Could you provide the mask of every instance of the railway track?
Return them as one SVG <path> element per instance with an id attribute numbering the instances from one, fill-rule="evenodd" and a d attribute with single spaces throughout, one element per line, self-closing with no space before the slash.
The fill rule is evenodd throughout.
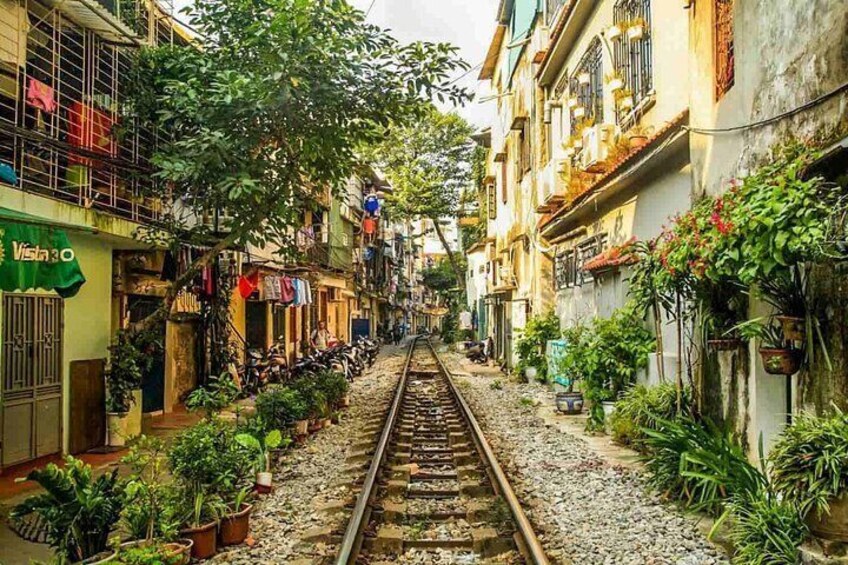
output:
<path id="1" fill-rule="evenodd" d="M 401 377 L 345 533 L 336 560 L 337 565 L 404 562 L 406 554 L 416 563 L 445 562 L 447 552 L 450 563 L 511 563 L 548 564 L 547 558 L 509 483 L 468 406 L 455 386 L 429 340 L 417 339 L 410 345 Z"/>

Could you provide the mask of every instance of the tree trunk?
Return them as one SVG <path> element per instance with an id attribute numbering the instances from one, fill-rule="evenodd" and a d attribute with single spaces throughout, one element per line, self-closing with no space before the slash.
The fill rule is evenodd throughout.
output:
<path id="1" fill-rule="evenodd" d="M 221 240 L 189 266 L 187 270 L 169 286 L 159 308 L 150 315 L 130 328 L 130 333 L 141 333 L 150 329 L 161 320 L 167 318 L 171 311 L 173 304 L 181 291 L 196 277 L 198 273 L 223 251 L 235 243 L 242 234 L 234 232 Z"/>
<path id="2" fill-rule="evenodd" d="M 661 310 L 658 303 L 658 299 L 655 299 L 653 303 L 653 311 L 657 344 L 657 366 L 659 379 L 661 383 L 665 383 L 664 356 L 664 343 L 663 343 Z"/>
<path id="3" fill-rule="evenodd" d="M 433 222 L 437 235 L 447 255 L 457 280 L 457 285 L 460 290 L 464 289 L 465 285 L 465 273 L 460 267 L 453 252 L 450 248 L 445 236 L 437 219 L 430 218 Z"/>

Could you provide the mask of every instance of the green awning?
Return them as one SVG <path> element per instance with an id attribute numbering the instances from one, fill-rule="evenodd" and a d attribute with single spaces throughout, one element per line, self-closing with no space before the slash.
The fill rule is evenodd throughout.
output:
<path id="1" fill-rule="evenodd" d="M 77 258 L 65 231 L 50 221 L 12 210 L 0 208 L 0 282 L 0 291 L 25 291 L 35 289 L 54 290 L 65 299 L 76 295 L 86 280 L 81 271 Z"/>

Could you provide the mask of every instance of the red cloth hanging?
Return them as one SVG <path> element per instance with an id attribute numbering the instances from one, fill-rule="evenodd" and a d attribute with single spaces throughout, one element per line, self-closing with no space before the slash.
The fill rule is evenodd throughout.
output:
<path id="1" fill-rule="evenodd" d="M 259 271 L 257 270 L 249 275 L 239 277 L 238 284 L 239 295 L 244 299 L 248 299 L 258 287 L 259 283 Z"/>
<path id="2" fill-rule="evenodd" d="M 68 109 L 68 142 L 72 145 L 92 152 L 110 156 L 116 156 L 116 144 L 112 136 L 113 119 L 104 112 L 89 105 L 74 101 Z M 88 158 L 78 156 L 72 153 L 69 158 L 69 163 L 90 166 L 97 168 L 101 167 L 102 163 L 94 161 Z"/>
<path id="3" fill-rule="evenodd" d="M 365 218 L 363 221 L 363 230 L 365 234 L 370 235 L 376 233 L 377 229 L 377 221 L 372 218 Z"/>

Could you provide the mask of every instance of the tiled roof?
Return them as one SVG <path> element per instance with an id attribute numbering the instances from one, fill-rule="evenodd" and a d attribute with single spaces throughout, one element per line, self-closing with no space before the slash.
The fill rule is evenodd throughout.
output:
<path id="1" fill-rule="evenodd" d="M 620 266 L 632 264 L 636 262 L 636 257 L 629 251 L 633 244 L 637 242 L 637 238 L 633 235 L 629 240 L 622 244 L 611 248 L 586 261 L 582 268 L 587 271 L 599 271 Z"/>
<path id="2" fill-rule="evenodd" d="M 651 136 L 643 146 L 636 148 L 621 156 L 614 162 L 610 164 L 606 172 L 598 176 L 580 195 L 570 202 L 566 202 L 554 212 L 544 217 L 538 228 L 543 229 L 568 211 L 577 207 L 596 191 L 605 185 L 621 171 L 636 161 L 640 157 L 664 141 L 672 131 L 678 128 L 688 120 L 688 109 L 679 114 Z"/>

